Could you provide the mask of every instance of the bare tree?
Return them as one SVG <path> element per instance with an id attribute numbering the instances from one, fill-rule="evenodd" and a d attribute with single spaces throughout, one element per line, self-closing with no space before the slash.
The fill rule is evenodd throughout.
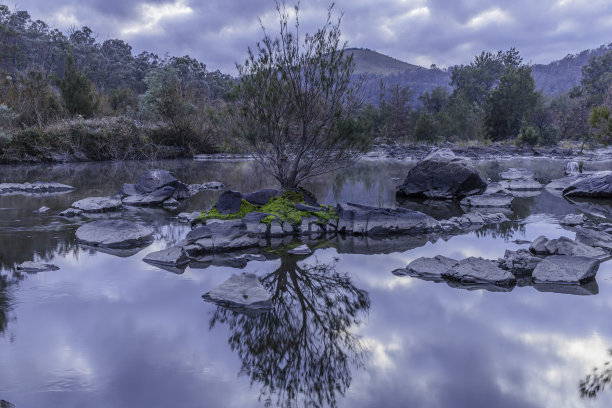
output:
<path id="1" fill-rule="evenodd" d="M 266 170 L 277 179 L 283 189 L 295 188 L 305 179 L 351 165 L 358 159 L 367 144 L 367 140 L 359 129 L 355 117 L 359 104 L 353 79 L 354 64 L 351 55 L 345 55 L 346 43 L 341 43 L 340 18 L 332 22 L 333 5 L 329 8 L 326 23 L 313 34 L 300 34 L 299 3 L 295 7 L 295 18 L 291 19 L 284 2 L 276 2 L 280 25 L 280 37 L 273 38 L 269 36 L 262 24 L 263 38 L 257 45 L 256 54 L 250 49 L 245 65 L 237 65 L 240 76 L 238 88 L 239 106 L 237 110 L 239 141 Z"/>

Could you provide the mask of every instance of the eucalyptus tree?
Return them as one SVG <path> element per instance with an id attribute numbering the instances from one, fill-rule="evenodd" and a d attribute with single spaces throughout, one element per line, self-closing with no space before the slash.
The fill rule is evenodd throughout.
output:
<path id="1" fill-rule="evenodd" d="M 239 73 L 237 120 L 238 137 L 241 145 L 247 148 L 256 161 L 279 182 L 283 189 L 296 188 L 303 180 L 351 165 L 358 159 L 367 143 L 367 139 L 359 131 L 355 115 L 359 107 L 355 86 L 351 81 L 354 65 L 351 54 L 345 54 L 346 43 L 341 43 L 340 17 L 332 22 L 332 7 L 328 8 L 326 23 L 313 34 L 301 34 L 298 14 L 299 4 L 295 6 L 295 20 L 291 19 L 284 3 L 276 2 L 280 25 L 280 37 L 272 38 L 261 24 L 264 38 L 257 43 L 255 53 L 249 48 L 247 61 L 242 65 L 237 65 Z"/>

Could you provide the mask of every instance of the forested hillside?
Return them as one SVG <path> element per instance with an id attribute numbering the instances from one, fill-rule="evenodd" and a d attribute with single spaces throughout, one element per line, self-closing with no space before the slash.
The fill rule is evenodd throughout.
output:
<path id="1" fill-rule="evenodd" d="M 27 11 L 12 11 L 7 5 L 0 5 L 0 162 L 135 159 L 182 156 L 214 151 L 239 151 L 244 147 L 234 142 L 236 96 L 234 89 L 239 80 L 221 72 L 208 70 L 205 63 L 188 56 L 159 56 L 146 51 L 134 55 L 131 45 L 120 39 L 98 40 L 93 28 L 84 27 L 64 33 L 39 20 L 32 20 Z M 441 69 L 434 66 L 426 68 L 406 63 L 367 49 L 346 49 L 354 57 L 355 77 L 363 80 L 359 95 L 364 102 L 354 114 L 352 128 L 384 142 L 433 143 L 448 141 L 507 142 L 537 144 L 555 144 L 562 140 L 582 141 L 586 143 L 607 143 L 612 137 L 612 48 L 611 44 L 544 65 L 526 65 L 517 50 L 482 52 L 470 64 Z"/>

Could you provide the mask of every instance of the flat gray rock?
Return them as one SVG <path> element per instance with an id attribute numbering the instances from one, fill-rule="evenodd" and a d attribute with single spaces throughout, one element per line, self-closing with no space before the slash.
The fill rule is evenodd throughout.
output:
<path id="1" fill-rule="evenodd" d="M 272 309 L 272 304 L 270 295 L 263 286 L 256 275 L 252 274 L 242 274 L 240 275 L 233 275 L 223 283 L 207 293 L 203 295 L 204 300 L 241 312 L 252 313 L 266 312 Z"/>
<path id="2" fill-rule="evenodd" d="M 115 198 L 109 197 L 90 197 L 74 202 L 70 207 L 80 210 L 84 213 L 99 213 L 117 211 L 121 208 L 122 205 L 121 200 Z"/>
<path id="3" fill-rule="evenodd" d="M 589 175 L 574 182 L 563 190 L 563 195 L 569 197 L 581 197 L 604 198 L 612 198 L 612 171 L 600 171 Z"/>
<path id="4" fill-rule="evenodd" d="M 426 280 L 438 281 L 442 281 L 442 274 L 446 272 L 453 267 L 458 264 L 458 261 L 441 255 L 438 255 L 432 258 L 424 257 L 417 258 L 405 267 L 405 275 L 415 277 Z"/>
<path id="5" fill-rule="evenodd" d="M 502 193 L 495 193 L 491 194 L 475 195 L 464 198 L 461 200 L 461 204 L 468 207 L 485 208 L 507 208 L 511 207 L 514 196 L 508 194 Z"/>
<path id="6" fill-rule="evenodd" d="M 172 187 L 174 191 L 181 182 L 170 172 L 166 170 L 154 169 L 145 172 L 137 181 L 134 185 L 136 192 L 141 195 L 145 195 L 151 193 L 164 187 Z"/>
<path id="7" fill-rule="evenodd" d="M 464 284 L 468 283 L 473 284 L 493 284 L 499 286 L 513 286 L 516 282 L 514 275 L 507 271 L 500 268 L 492 261 L 474 257 L 470 257 L 460 261 L 450 269 L 442 274 L 442 278 L 458 281 Z"/>
<path id="8" fill-rule="evenodd" d="M 573 175 L 566 177 L 562 178 L 553 180 L 547 184 L 546 183 L 545 189 L 553 191 L 562 191 L 570 185 L 585 176 L 579 175 Z"/>
<path id="9" fill-rule="evenodd" d="M 153 239 L 152 235 L 153 231 L 146 227 L 127 220 L 113 219 L 115 220 L 99 220 L 83 225 L 76 230 L 76 238 L 77 242 L 91 246 L 124 249 L 144 246 L 150 244 Z"/>
<path id="10" fill-rule="evenodd" d="M 500 173 L 500 177 L 504 180 L 510 180 L 508 181 L 527 179 L 533 179 L 535 174 L 531 171 L 523 168 L 509 168 L 507 171 Z"/>
<path id="11" fill-rule="evenodd" d="M 173 246 L 168 248 L 158 251 L 153 252 L 146 255 L 143 259 L 145 262 L 156 265 L 175 266 L 181 266 L 185 265 L 189 263 L 189 257 L 185 253 L 182 247 L 177 246 Z"/>
<path id="12" fill-rule="evenodd" d="M 59 270 L 59 267 L 53 264 L 50 264 L 38 262 L 27 261 L 23 263 L 16 266 L 16 269 L 21 271 L 28 272 L 39 272 Z"/>
<path id="13" fill-rule="evenodd" d="M 578 284 L 586 282 L 595 278 L 600 262 L 596 259 L 580 256 L 564 256 L 554 255 L 548 257 L 538 264 L 534 270 L 532 276 L 535 283 L 549 283 L 572 284 Z"/>
<path id="14" fill-rule="evenodd" d="M 312 250 L 305 244 L 302 245 L 292 249 L 288 250 L 288 253 L 296 255 L 308 255 L 312 253 Z"/>

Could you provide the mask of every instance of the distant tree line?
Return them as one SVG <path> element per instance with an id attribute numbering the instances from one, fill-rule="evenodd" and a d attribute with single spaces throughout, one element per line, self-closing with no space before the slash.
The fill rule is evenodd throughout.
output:
<path id="1" fill-rule="evenodd" d="M 552 96 L 544 94 L 536 88 L 531 66 L 524 64 L 517 50 L 512 49 L 495 53 L 483 52 L 467 65 L 450 67 L 451 80 L 450 87 L 436 87 L 419 95 L 411 88 L 379 82 L 379 104 L 366 104 L 362 111 L 361 120 L 379 140 L 387 142 L 412 142 L 435 143 L 446 141 L 508 142 L 533 145 L 552 145 L 564 140 L 581 142 L 583 147 L 587 144 L 610 143 L 612 134 L 612 50 L 592 57 L 587 65 L 583 67 L 581 84 L 564 93 Z"/>

